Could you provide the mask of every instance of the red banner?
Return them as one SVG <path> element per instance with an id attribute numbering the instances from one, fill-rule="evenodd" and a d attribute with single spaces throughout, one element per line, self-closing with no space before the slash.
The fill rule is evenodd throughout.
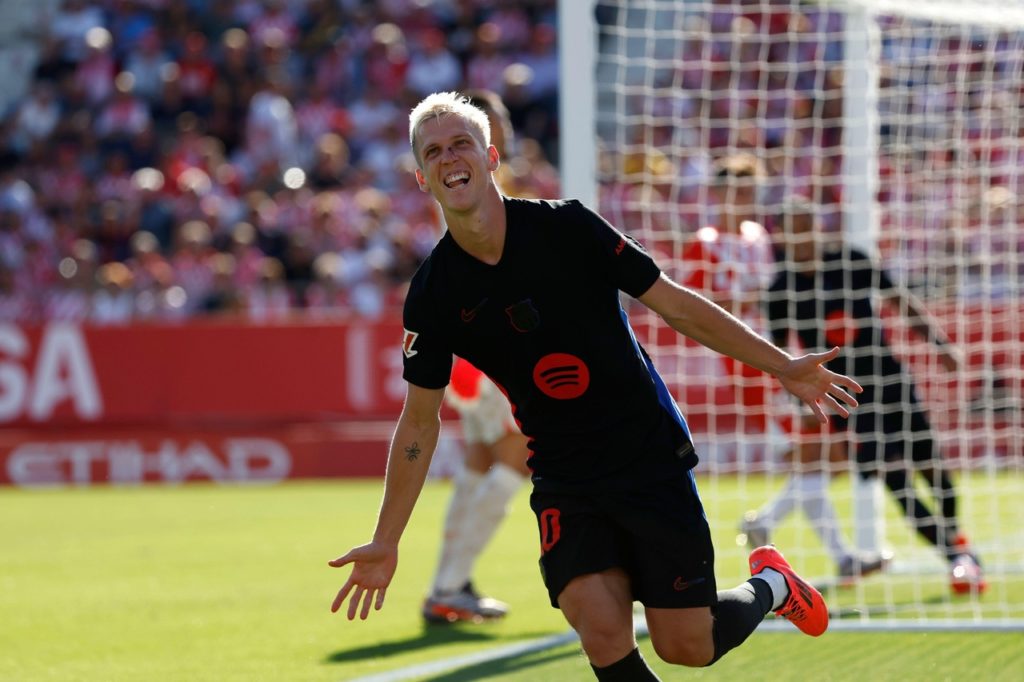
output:
<path id="1" fill-rule="evenodd" d="M 269 326 L 237 321 L 196 321 L 178 325 L 91 326 L 59 323 L 33 328 L 0 323 L 0 483 L 23 486 L 162 483 L 191 481 L 238 482 L 338 476 L 377 476 L 383 474 L 388 440 L 405 395 L 401 358 L 402 328 L 398 318 L 379 321 L 301 322 Z M 909 361 L 948 455 L 1017 455 L 1022 451 L 1015 405 L 1024 391 L 1021 369 L 1024 334 L 1019 324 L 1020 310 L 940 309 L 935 311 L 965 356 L 964 367 L 957 373 L 936 372 L 933 350 L 894 324 L 894 339 Z M 705 357 L 660 323 L 653 329 L 639 324 L 637 332 L 675 393 L 696 434 L 735 432 L 738 428 L 736 396 L 719 377 L 718 363 L 709 369 Z"/>
<path id="2" fill-rule="evenodd" d="M 0 483 L 30 488 L 62 486 L 117 485 L 137 485 L 143 483 L 179 484 L 196 480 L 218 483 L 273 483 L 289 478 L 352 477 L 380 477 L 384 472 L 392 421 L 369 422 L 309 423 L 259 428 L 216 429 L 175 428 L 128 428 L 108 427 L 48 433 L 40 429 L 0 431 Z"/>
<path id="3" fill-rule="evenodd" d="M 240 323 L 195 322 L 182 325 L 146 325 L 95 327 L 56 323 L 37 329 L 0 324 L 0 425 L 43 426 L 192 423 L 219 424 L 226 422 L 287 422 L 398 415 L 406 391 L 401 376 L 401 323 L 395 320 L 341 324 L 296 324 L 265 326 Z"/>

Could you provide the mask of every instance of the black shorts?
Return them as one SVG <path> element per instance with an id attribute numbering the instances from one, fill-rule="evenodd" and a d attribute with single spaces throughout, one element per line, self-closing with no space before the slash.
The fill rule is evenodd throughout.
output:
<path id="1" fill-rule="evenodd" d="M 531 506 L 538 518 L 542 551 L 540 567 L 552 606 L 558 608 L 558 596 L 573 578 L 617 567 L 623 569 L 630 578 L 634 599 L 651 608 L 681 608 L 710 606 L 716 603 L 716 584 L 714 574 L 714 554 L 710 531 L 692 474 L 688 473 L 635 490 L 589 494 L 534 490 L 531 496 Z"/>
<path id="2" fill-rule="evenodd" d="M 940 456 L 930 423 L 913 387 L 902 383 L 892 383 L 879 390 L 873 387 L 857 398 L 862 402 L 847 419 L 834 418 L 834 430 L 847 430 L 855 433 L 856 461 L 861 475 L 873 475 L 879 473 L 881 462 L 910 468 L 933 462 Z M 877 392 L 881 392 L 881 401 L 876 400 Z"/>

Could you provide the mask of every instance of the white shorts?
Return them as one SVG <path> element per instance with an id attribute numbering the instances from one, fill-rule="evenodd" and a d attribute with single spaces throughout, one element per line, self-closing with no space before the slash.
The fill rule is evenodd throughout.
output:
<path id="1" fill-rule="evenodd" d="M 518 432 L 518 428 L 514 420 L 509 402 L 493 383 L 484 378 L 485 385 L 481 386 L 480 397 L 470 405 L 462 405 L 457 408 L 460 414 L 464 441 L 468 443 L 481 443 L 492 445 L 508 434 Z"/>

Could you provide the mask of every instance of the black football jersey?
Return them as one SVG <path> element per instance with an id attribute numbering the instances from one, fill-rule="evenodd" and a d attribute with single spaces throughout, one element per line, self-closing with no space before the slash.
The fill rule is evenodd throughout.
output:
<path id="1" fill-rule="evenodd" d="M 842 354 L 828 366 L 832 370 L 852 377 L 862 384 L 881 383 L 884 377 L 899 375 L 903 369 L 890 350 L 874 300 L 875 294 L 892 289 L 894 284 L 885 271 L 875 266 L 867 255 L 859 250 L 847 247 L 827 250 L 823 255 L 821 271 L 807 273 L 786 269 L 782 266 L 770 288 L 767 307 L 773 338 L 778 345 L 784 344 L 790 328 L 795 330 L 804 348 L 815 353 L 840 345 Z"/>
<path id="2" fill-rule="evenodd" d="M 463 357 L 488 375 L 507 395 L 524 434 L 530 437 L 535 485 L 540 488 L 586 484 L 589 488 L 686 471 L 696 462 L 685 421 L 633 333 L 619 299 L 620 290 L 636 298 L 648 290 L 660 276 L 660 270 L 644 249 L 577 201 L 540 201 L 504 198 L 508 226 L 501 261 L 492 267 L 468 255 L 447 232 L 412 279 L 404 310 L 404 379 L 424 388 L 443 388 L 449 381 L 453 354 Z"/>

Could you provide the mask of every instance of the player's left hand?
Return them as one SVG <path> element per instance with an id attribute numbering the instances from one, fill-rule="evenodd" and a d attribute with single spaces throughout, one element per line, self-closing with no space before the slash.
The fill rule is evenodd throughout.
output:
<path id="1" fill-rule="evenodd" d="M 361 620 L 367 619 L 372 604 L 376 611 L 382 608 L 386 592 L 397 567 L 398 552 L 396 546 L 380 542 L 373 542 L 354 548 L 344 555 L 328 562 L 330 566 L 337 568 L 352 564 L 352 573 L 333 601 L 331 611 L 336 613 L 354 588 L 347 613 L 348 620 L 353 620 L 358 612 Z M 360 611 L 360 601 L 363 605 Z"/>
<path id="2" fill-rule="evenodd" d="M 858 402 L 851 393 L 860 393 L 863 389 L 857 382 L 850 378 L 827 369 L 822 365 L 838 357 L 840 350 L 837 346 L 829 351 L 822 353 L 810 353 L 792 359 L 788 365 L 778 376 L 779 380 L 788 391 L 806 403 L 820 423 L 828 423 L 828 417 L 825 412 L 824 406 L 844 417 L 848 417 L 850 413 L 848 408 L 858 407 Z"/>

